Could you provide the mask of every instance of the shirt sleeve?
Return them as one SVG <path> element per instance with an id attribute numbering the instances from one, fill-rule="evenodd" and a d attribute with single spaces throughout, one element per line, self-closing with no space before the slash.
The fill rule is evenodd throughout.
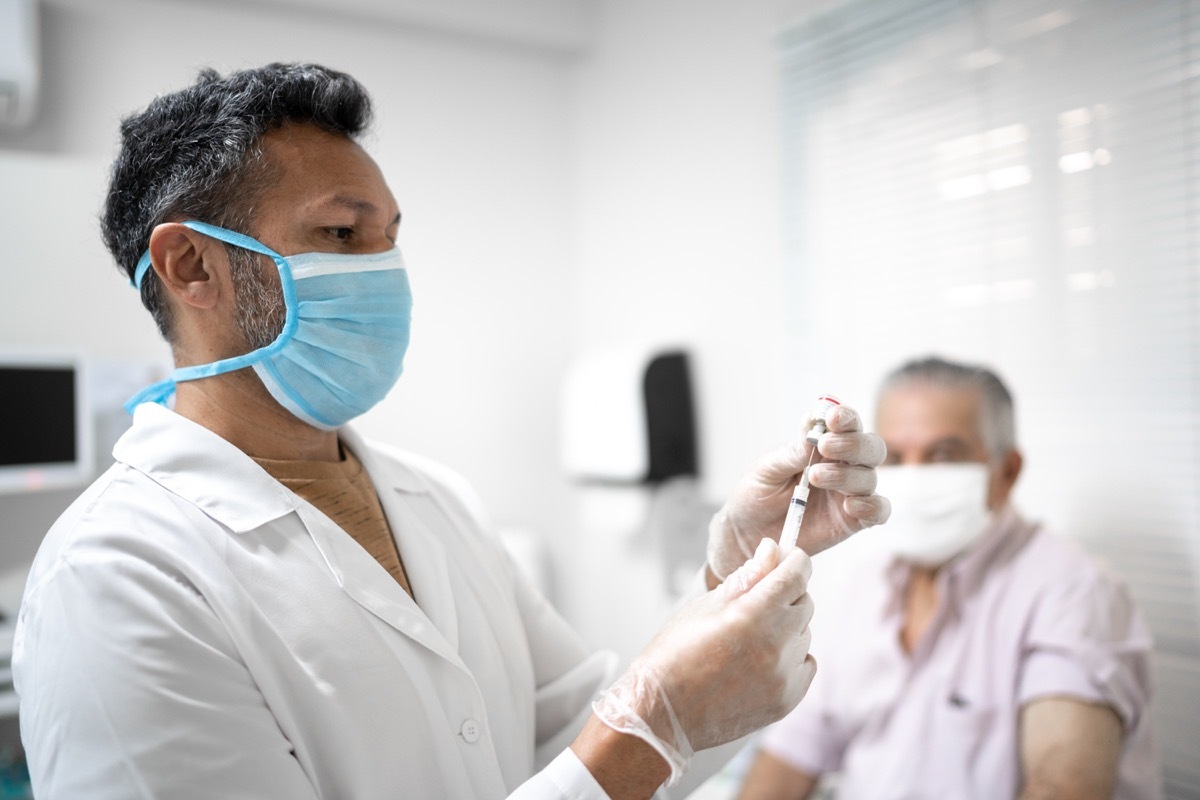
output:
<path id="1" fill-rule="evenodd" d="M 814 777 L 840 769 L 846 745 L 845 739 L 841 736 L 831 709 L 830 697 L 832 677 L 819 671 L 807 695 L 792 712 L 763 731 L 760 742 L 761 749 L 797 770 Z"/>
<path id="2" fill-rule="evenodd" d="M 1019 679 L 1018 698 L 1021 705 L 1042 697 L 1065 696 L 1110 705 L 1121 718 L 1126 730 L 1134 729 L 1149 704 L 1152 638 L 1124 583 L 1102 571 L 1096 570 L 1089 575 L 1056 588 L 1037 604 L 1031 620 Z"/>
<path id="3" fill-rule="evenodd" d="M 58 798 L 201 797 L 317 798 L 316 793 L 223 628 L 204 600 L 180 576 L 170 575 L 150 563 L 126 556 L 65 556 L 29 590 L 22 607 L 13 658 L 14 678 L 19 695 L 22 733 L 34 790 L 41 800 Z"/>

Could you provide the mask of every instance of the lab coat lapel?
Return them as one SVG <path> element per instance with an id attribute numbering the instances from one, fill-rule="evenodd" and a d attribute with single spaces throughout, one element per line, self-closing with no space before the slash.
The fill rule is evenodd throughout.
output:
<path id="1" fill-rule="evenodd" d="M 303 502 L 296 509 L 339 585 L 353 600 L 391 627 L 421 644 L 440 656 L 458 665 L 462 663 L 457 652 L 457 630 L 452 638 L 445 636 L 436 620 L 426 613 L 375 560 L 345 532 L 315 508 Z M 391 526 L 397 525 L 385 499 L 386 487 L 377 487 Z M 410 577 L 414 569 L 400 547 Z M 421 598 L 419 584 L 414 583 L 414 593 Z"/>
<path id="2" fill-rule="evenodd" d="M 459 637 L 457 611 L 454 601 L 447 555 L 443 544 L 433 527 L 439 520 L 428 481 L 405 467 L 380 460 L 352 428 L 341 428 L 339 436 L 361 461 L 372 481 L 387 519 L 417 603 L 392 582 L 396 592 L 405 612 L 392 617 L 380 615 L 382 619 L 450 660 L 461 663 L 458 654 Z M 361 604 L 374 611 L 356 592 L 356 587 L 342 585 Z M 389 613 L 396 613 L 395 603 L 389 603 Z M 422 517 L 422 510 L 428 514 L 428 519 Z"/>
<path id="3" fill-rule="evenodd" d="M 420 606 L 407 594 L 387 571 L 340 527 L 311 504 L 287 490 L 238 449 L 206 429 L 158 405 L 145 403 L 135 410 L 136 425 L 116 444 L 114 456 L 205 511 L 210 516 L 240 534 L 249 531 L 296 511 L 341 588 L 360 605 L 392 627 L 459 666 L 457 615 L 453 600 L 446 554 L 440 539 L 410 506 L 434 510 L 427 483 L 417 473 L 386 469 L 353 431 L 345 428 L 338 433 L 364 464 L 379 496 Z"/>
<path id="4" fill-rule="evenodd" d="M 423 495 L 412 496 L 405 489 L 395 486 L 377 486 L 382 504 L 397 543 L 417 603 L 457 655 L 459 641 L 458 622 L 446 552 L 442 541 L 415 510 L 430 503 L 430 499 Z"/>

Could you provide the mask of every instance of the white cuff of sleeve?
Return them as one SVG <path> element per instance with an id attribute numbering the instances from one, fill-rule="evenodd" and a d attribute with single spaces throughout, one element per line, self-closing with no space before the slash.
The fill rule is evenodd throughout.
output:
<path id="1" fill-rule="evenodd" d="M 609 798 L 591 773 L 570 748 L 566 748 L 540 772 L 528 780 L 509 796 L 509 800 L 609 800 Z"/>

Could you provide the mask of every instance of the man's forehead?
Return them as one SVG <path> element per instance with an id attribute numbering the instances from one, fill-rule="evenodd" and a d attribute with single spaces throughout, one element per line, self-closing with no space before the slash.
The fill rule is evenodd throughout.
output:
<path id="1" fill-rule="evenodd" d="M 371 156 L 349 137 L 325 131 L 312 124 L 287 123 L 262 135 L 262 151 L 272 173 L 268 192 L 288 200 L 290 205 L 315 211 L 340 209 L 363 213 L 394 213 L 395 202 L 378 166 Z"/>
<path id="2" fill-rule="evenodd" d="M 971 386 L 942 385 L 920 380 L 913 380 L 893 387 L 884 392 L 880 399 L 880 405 L 901 402 L 915 402 L 926 405 L 934 404 L 964 406 L 976 406 L 980 404 L 982 393 L 978 388 Z"/>
<path id="3" fill-rule="evenodd" d="M 283 121 L 284 122 L 263 132 L 260 139 L 263 148 L 291 148 L 302 147 L 311 142 L 329 139 L 341 139 L 348 142 L 353 141 L 342 134 L 328 131 L 315 124 L 304 122 Z"/>
<path id="4" fill-rule="evenodd" d="M 305 205 L 316 211 L 328 209 L 342 209 L 366 215 L 387 211 L 389 209 L 382 209 L 377 202 L 364 195 L 341 189 L 314 196 Z"/>
<path id="5" fill-rule="evenodd" d="M 338 161 L 357 162 L 377 168 L 372 158 L 351 138 L 343 134 L 330 132 L 310 123 L 293 123 L 289 122 L 263 133 L 259 141 L 264 158 L 282 172 L 307 172 L 314 166 L 334 160 Z"/>
<path id="6" fill-rule="evenodd" d="M 915 382 L 891 388 L 881 396 L 877 411 L 877 423 L 880 428 L 890 425 L 909 425 L 920 424 L 949 431 L 961 428 L 965 432 L 978 430 L 982 405 L 982 393 L 973 387 L 948 387 Z"/>

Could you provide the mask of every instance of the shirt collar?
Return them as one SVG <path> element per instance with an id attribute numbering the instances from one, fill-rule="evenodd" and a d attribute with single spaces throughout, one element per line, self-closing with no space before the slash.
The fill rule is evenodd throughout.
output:
<path id="1" fill-rule="evenodd" d="M 116 443 L 112 454 L 116 460 L 142 473 L 167 490 L 198 507 L 213 519 L 237 533 L 253 530 L 295 510 L 297 498 L 237 447 L 206 428 L 158 404 L 144 403 L 135 408 L 133 425 Z M 399 463 L 384 472 L 371 469 L 375 460 L 365 453 L 369 449 L 351 429 L 341 428 L 338 434 L 359 456 L 376 482 L 376 491 L 381 491 L 380 478 L 386 477 L 389 486 L 403 491 L 428 492 L 428 484 L 419 474 Z"/>
<path id="2" fill-rule="evenodd" d="M 938 572 L 937 581 L 942 602 L 953 601 L 957 605 L 965 598 L 971 588 L 980 585 L 987 571 L 997 564 L 1010 558 L 1019 551 L 1033 534 L 1037 526 L 1023 520 L 1011 504 L 1005 504 L 994 513 L 983 535 L 971 548 L 942 567 Z M 913 568 L 911 564 L 895 558 L 885 567 L 885 577 L 889 584 L 891 601 L 888 607 L 892 610 L 899 608 Z"/>
<path id="3" fill-rule="evenodd" d="M 1032 534 L 1035 527 L 1021 518 L 1012 505 L 1007 503 L 995 511 L 984 534 L 975 545 L 945 566 L 942 571 L 952 583 L 957 584 L 962 592 L 981 583 L 986 572 L 999 562 L 1006 560 L 1022 548 Z"/>

